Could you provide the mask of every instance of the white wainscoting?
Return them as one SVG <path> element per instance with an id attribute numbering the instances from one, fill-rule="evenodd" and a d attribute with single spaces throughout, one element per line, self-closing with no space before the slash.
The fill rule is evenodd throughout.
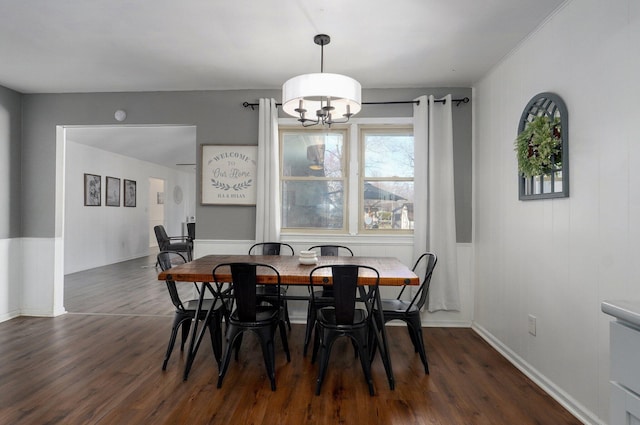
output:
<path id="1" fill-rule="evenodd" d="M 20 309 L 22 302 L 23 279 L 22 274 L 22 240 L 18 238 L 0 240 L 0 269 L 3 273 L 0 277 L 0 323 L 20 315 Z"/>
<path id="2" fill-rule="evenodd" d="M 24 259 L 31 259 L 20 263 L 22 267 L 22 279 L 23 285 L 21 311 L 21 315 L 52 317 L 65 313 L 64 304 L 64 275 L 63 242 L 62 238 L 22 238 Z"/>
<path id="3" fill-rule="evenodd" d="M 413 267 L 413 248 L 412 237 L 378 237 L 346 236 L 339 239 L 325 236 L 312 239 L 308 236 L 294 235 L 283 235 L 282 241 L 291 244 L 296 253 L 313 245 L 331 243 L 349 246 L 356 256 L 392 256 L 397 258 L 409 267 Z M 473 252 L 472 244 L 458 244 L 458 272 L 462 311 L 443 311 L 431 313 L 424 311 L 422 315 L 422 326 L 441 327 L 470 327 L 473 319 L 473 284 L 472 280 Z M 256 242 L 252 240 L 195 240 L 194 245 L 194 258 L 215 254 L 246 254 L 251 246 Z M 291 320 L 296 323 L 306 323 L 307 302 L 292 301 L 288 304 Z M 305 295 L 309 292 L 306 287 L 289 287 L 289 293 L 293 295 Z M 381 288 L 382 297 L 393 297 L 397 294 L 398 288 Z M 390 324 L 403 324 L 394 322 Z"/>
<path id="4" fill-rule="evenodd" d="M 66 313 L 63 305 L 64 299 L 64 288 L 63 261 L 61 257 L 63 252 L 61 238 L 16 238 L 0 240 L 0 270 L 4 270 L 4 275 L 0 277 L 0 322 L 8 320 L 21 315 L 51 317 Z"/>

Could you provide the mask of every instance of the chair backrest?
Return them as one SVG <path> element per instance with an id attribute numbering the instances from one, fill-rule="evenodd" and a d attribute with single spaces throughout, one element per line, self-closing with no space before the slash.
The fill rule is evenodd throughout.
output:
<path id="1" fill-rule="evenodd" d="M 286 243 L 278 242 L 264 242 L 260 243 L 257 243 L 251 246 L 248 252 L 249 255 L 294 255 L 294 250 L 292 246 Z M 283 252 L 283 248 L 288 252 Z"/>
<path id="2" fill-rule="evenodd" d="M 169 238 L 163 225 L 156 225 L 155 227 L 154 225 L 154 230 L 160 251 L 166 251 L 168 246 L 170 242 Z"/>
<path id="3" fill-rule="evenodd" d="M 195 238 L 195 222 L 190 222 L 186 224 L 187 227 L 187 231 L 189 239 L 194 240 Z"/>
<path id="4" fill-rule="evenodd" d="M 348 325 L 353 324 L 356 303 L 359 299 L 358 292 L 358 278 L 361 270 L 365 269 L 373 272 L 376 277 L 375 284 L 369 288 L 368 297 L 372 297 L 376 298 L 379 287 L 379 273 L 375 268 L 361 265 L 328 265 L 315 267 L 310 273 L 310 284 L 312 297 L 314 297 L 314 286 L 330 284 L 329 279 L 325 276 L 318 283 L 319 271 L 330 269 L 331 271 L 333 290 L 333 306 L 335 309 L 336 323 L 339 325 Z M 314 278 L 317 280 L 314 285 Z"/>
<path id="5" fill-rule="evenodd" d="M 320 256 L 339 256 L 341 251 L 343 251 L 343 254 L 346 255 L 344 252 L 345 250 L 350 256 L 354 255 L 351 249 L 345 246 L 339 245 L 316 245 L 309 248 L 308 250 L 311 251 L 315 249 L 320 249 Z"/>
<path id="6" fill-rule="evenodd" d="M 219 278 L 222 271 L 221 268 L 230 268 L 232 285 L 233 303 L 231 309 L 235 308 L 237 312 L 239 320 L 250 322 L 256 320 L 257 300 L 256 288 L 257 284 L 257 268 L 266 268 L 271 270 L 276 278 L 274 296 L 277 297 L 277 301 L 274 305 L 280 306 L 280 275 L 276 269 L 271 265 L 259 263 L 242 263 L 236 262 L 218 264 L 212 271 L 213 279 L 216 284 L 220 284 L 226 281 Z"/>
<path id="7" fill-rule="evenodd" d="M 170 270 L 174 265 L 186 263 L 187 262 L 184 256 L 178 252 L 172 251 L 162 251 L 157 255 L 157 259 L 162 271 Z M 173 304 L 178 309 L 185 310 L 178 293 L 175 281 L 170 278 L 170 275 L 165 281 L 169 293 Z"/>
<path id="8" fill-rule="evenodd" d="M 307 250 L 311 251 L 320 248 L 320 256 L 340 256 L 340 254 L 353 256 L 354 255 L 351 249 L 345 246 L 339 245 L 314 245 Z M 324 285 L 322 291 L 323 297 L 333 297 L 333 289 L 331 285 Z"/>
<path id="9" fill-rule="evenodd" d="M 426 261 L 424 278 L 418 290 L 415 294 L 408 308 L 408 309 L 415 305 L 418 309 L 422 309 L 427 300 L 431 278 L 437 262 L 437 256 L 433 253 L 428 252 L 421 255 L 416 262 L 412 270 L 415 272 L 418 268 L 422 261 Z"/>

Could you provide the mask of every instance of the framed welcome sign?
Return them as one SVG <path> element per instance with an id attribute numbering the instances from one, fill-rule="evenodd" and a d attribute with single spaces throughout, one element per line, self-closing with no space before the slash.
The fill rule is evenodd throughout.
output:
<path id="1" fill-rule="evenodd" d="M 206 205 L 256 205 L 256 199 L 257 146 L 235 145 L 202 145 L 201 194 L 201 204 Z"/>

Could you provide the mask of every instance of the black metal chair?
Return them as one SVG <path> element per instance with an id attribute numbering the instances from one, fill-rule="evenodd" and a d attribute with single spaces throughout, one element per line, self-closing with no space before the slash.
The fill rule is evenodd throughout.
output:
<path id="1" fill-rule="evenodd" d="M 408 332 L 415 351 L 419 354 L 424 366 L 425 374 L 429 374 L 428 363 L 423 338 L 420 312 L 427 299 L 431 278 L 437 262 L 437 255 L 428 252 L 420 255 L 413 268 L 413 272 L 417 271 L 419 266 L 424 262 L 425 272 L 423 281 L 410 301 L 402 300 L 401 298 L 404 291 L 408 286 L 406 284 L 395 299 L 385 299 L 381 300 L 381 306 L 385 324 L 392 320 L 403 320 L 407 325 Z M 375 316 L 379 326 L 385 326 L 380 321 L 377 314 Z M 373 348 L 375 354 L 376 344 Z"/>
<path id="2" fill-rule="evenodd" d="M 257 263 L 224 263 L 216 266 L 211 273 L 216 284 L 223 282 L 218 279 L 220 268 L 230 268 L 232 279 L 231 302 L 232 312 L 228 319 L 226 331 L 226 346 L 222 364 L 219 373 L 217 387 L 220 388 L 229 365 L 233 349 L 236 348 L 236 359 L 242 338 L 242 334 L 247 331 L 252 331 L 258 336 L 262 348 L 263 356 L 272 391 L 276 390 L 274 337 L 277 327 L 279 329 L 287 361 L 290 361 L 290 356 L 282 309 L 279 303 L 266 305 L 261 305 L 258 301 L 256 278 L 258 267 L 270 269 L 274 274 L 277 283 L 273 285 L 277 290 L 274 294 L 279 300 L 280 276 L 277 270 L 270 265 Z"/>
<path id="3" fill-rule="evenodd" d="M 309 294 L 308 305 L 307 318 L 305 330 L 305 335 L 303 352 L 303 356 L 307 356 L 308 347 L 310 343 L 315 321 L 317 315 L 316 313 L 317 309 L 331 305 L 332 297 L 333 299 L 332 286 L 330 285 L 324 285 L 321 290 L 316 291 L 314 298 Z M 339 245 L 316 245 L 309 248 L 308 251 L 320 250 L 320 256 L 339 256 L 340 254 L 353 256 L 353 253 L 351 249 L 345 246 Z"/>
<path id="4" fill-rule="evenodd" d="M 176 308 L 169 342 L 163 363 L 162 369 L 165 370 L 173 349 L 179 328 L 182 328 L 181 344 L 180 349 L 184 352 L 184 346 L 189 334 L 192 320 L 194 320 L 196 315 L 198 300 L 196 299 L 183 302 L 180 298 L 175 281 L 167 277 L 166 285 L 173 304 Z M 219 299 L 205 299 L 200 312 L 198 316 L 198 320 L 205 320 L 207 311 L 214 305 L 209 321 L 205 326 L 208 326 L 214 355 L 219 366 L 220 365 L 222 350 L 222 338 L 221 323 L 225 308 L 223 302 Z M 162 251 L 157 256 L 158 263 L 163 271 L 168 270 L 177 264 L 181 264 L 186 262 L 185 258 L 180 252 L 166 251 Z"/>
<path id="5" fill-rule="evenodd" d="M 375 268 L 359 265 L 326 265 L 314 268 L 310 273 L 309 282 L 313 299 L 315 292 L 314 287 L 318 285 L 318 280 L 325 284 L 330 282 L 326 274 L 320 272 L 327 269 L 331 269 L 331 282 L 333 286 L 333 302 L 331 306 L 317 310 L 317 314 L 312 363 L 319 356 L 319 371 L 316 386 L 316 395 L 320 394 L 321 387 L 326 373 L 333 344 L 338 337 L 344 336 L 349 337 L 356 348 L 369 389 L 370 395 L 374 395 L 373 382 L 371 372 L 370 344 L 369 339 L 372 332 L 372 316 L 367 309 L 356 308 L 356 301 L 369 303 L 378 297 L 379 283 L 379 273 Z M 361 270 L 370 270 L 376 277 L 375 284 L 370 286 L 365 299 L 362 298 L 362 292 L 358 294 L 358 278 Z"/>
<path id="6" fill-rule="evenodd" d="M 320 249 L 320 256 L 338 256 L 342 254 L 345 255 L 344 252 L 348 253 L 348 255 L 353 256 L 354 254 L 352 250 L 349 247 L 341 245 L 316 245 L 307 249 L 310 251 Z"/>
<path id="7" fill-rule="evenodd" d="M 278 242 L 263 242 L 259 243 L 256 243 L 249 248 L 248 255 L 295 255 L 295 252 L 292 246 L 286 243 Z M 285 251 L 291 251 L 284 254 L 283 254 L 283 247 Z"/>
<path id="8" fill-rule="evenodd" d="M 172 237 L 168 236 L 163 225 L 155 225 L 154 230 L 158 246 L 160 251 L 171 251 L 185 253 L 188 261 L 192 261 L 192 256 L 193 244 L 188 237 Z"/>
<path id="9" fill-rule="evenodd" d="M 256 243 L 249 248 L 248 255 L 294 255 L 295 252 L 292 246 L 286 243 L 278 242 L 263 242 L 259 243 Z M 275 299 L 275 288 L 271 285 L 260 285 L 258 291 L 258 302 L 267 302 L 273 304 Z M 279 296 L 280 301 L 285 313 L 285 318 L 289 331 L 291 330 L 291 326 L 288 309 L 288 303 L 286 297 L 288 286 L 284 285 L 281 289 Z"/>

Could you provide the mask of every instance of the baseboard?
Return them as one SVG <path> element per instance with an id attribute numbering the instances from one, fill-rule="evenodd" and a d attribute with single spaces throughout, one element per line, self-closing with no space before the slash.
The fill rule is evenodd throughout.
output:
<path id="1" fill-rule="evenodd" d="M 147 256 L 152 251 L 153 247 L 151 247 L 149 251 L 147 251 L 131 254 L 127 256 L 114 258 L 109 259 L 107 262 L 103 262 L 92 264 L 85 264 L 78 266 L 73 267 L 64 270 L 64 275 L 76 273 L 92 269 L 122 262 L 128 261 Z M 155 247 L 155 248 L 157 252 L 157 247 Z"/>
<path id="2" fill-rule="evenodd" d="M 453 328 L 472 328 L 472 323 L 468 321 L 462 320 L 442 320 L 436 321 L 426 320 L 428 321 L 422 320 L 422 327 L 439 327 L 448 328 L 446 327 Z"/>
<path id="3" fill-rule="evenodd" d="M 470 328 L 472 323 L 461 321 L 443 321 L 441 322 L 423 322 L 422 327 L 443 328 Z M 291 323 L 295 324 L 299 324 L 306 325 L 306 309 L 303 316 L 297 311 L 293 313 L 290 313 L 290 317 Z M 386 323 L 386 326 L 397 326 L 402 327 L 406 326 L 406 323 L 399 321 L 391 321 Z"/>
<path id="4" fill-rule="evenodd" d="M 0 323 L 10 320 L 21 315 L 19 310 L 14 310 L 1 315 L 0 316 Z"/>
<path id="5" fill-rule="evenodd" d="M 519 356 L 484 328 L 476 323 L 473 323 L 471 328 L 482 338 L 544 391 L 559 403 L 579 420 L 585 424 L 590 425 L 607 425 L 602 421 L 592 412 L 587 409 L 535 368 Z"/>
<path id="6" fill-rule="evenodd" d="M 20 312 L 19 316 L 40 317 L 49 317 L 49 318 L 57 316 L 68 313 L 63 309 L 57 309 L 53 311 L 47 311 L 36 309 L 24 309 Z"/>

